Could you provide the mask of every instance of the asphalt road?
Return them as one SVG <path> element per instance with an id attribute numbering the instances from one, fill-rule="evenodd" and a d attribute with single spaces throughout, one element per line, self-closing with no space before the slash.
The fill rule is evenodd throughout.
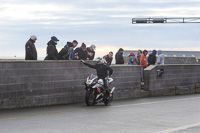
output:
<path id="1" fill-rule="evenodd" d="M 23 109 L 7 110 L 0 110 L 0 133 L 200 133 L 200 94 L 192 94 L 194 95 L 171 96 L 163 97 L 145 98 L 126 100 L 117 101 L 113 101 L 112 106 L 105 106 L 101 104 L 91 107 L 86 106 L 84 103 L 80 104 L 45 107 Z"/>

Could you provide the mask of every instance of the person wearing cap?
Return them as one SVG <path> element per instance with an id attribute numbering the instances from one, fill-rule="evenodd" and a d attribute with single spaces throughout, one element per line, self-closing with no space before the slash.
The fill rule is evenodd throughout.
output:
<path id="1" fill-rule="evenodd" d="M 88 58 L 89 60 L 93 60 L 94 59 L 96 46 L 93 44 L 91 46 L 87 48 L 88 54 Z"/>
<path id="2" fill-rule="evenodd" d="M 65 48 L 62 48 L 60 52 L 58 54 L 58 59 L 61 60 L 69 60 L 69 56 L 71 51 L 71 48 L 72 50 L 74 45 L 72 44 L 74 43 L 68 42 L 67 43 L 64 47 Z"/>
<path id="3" fill-rule="evenodd" d="M 128 55 L 129 59 L 129 63 L 127 64 L 132 65 L 137 65 L 138 61 L 136 57 L 135 56 L 134 52 L 130 52 L 129 57 Z"/>
<path id="4" fill-rule="evenodd" d="M 86 44 L 84 43 L 82 43 L 81 47 L 76 48 L 75 51 L 75 59 L 78 60 L 87 60 L 88 58 L 88 53 L 86 48 Z"/>
<path id="5" fill-rule="evenodd" d="M 156 57 L 157 51 L 156 50 L 152 50 L 154 51 L 149 55 L 148 60 L 148 66 L 153 65 L 155 65 L 156 61 Z"/>
<path id="6" fill-rule="evenodd" d="M 107 64 L 105 65 L 110 66 L 112 62 L 113 58 L 113 52 L 111 51 L 110 50 L 109 54 L 108 54 L 103 57 L 105 61 L 104 64 Z"/>
<path id="7" fill-rule="evenodd" d="M 34 35 L 33 34 L 27 42 L 25 46 L 25 52 L 26 50 L 25 55 L 25 60 L 37 60 L 37 51 L 34 43 L 35 43 L 37 39 L 38 38 Z"/>
<path id="8" fill-rule="evenodd" d="M 124 64 L 123 51 L 124 51 L 121 47 L 118 52 L 117 52 L 115 56 L 116 62 L 116 64 Z"/>
<path id="9" fill-rule="evenodd" d="M 47 48 L 47 55 L 45 59 L 46 60 L 58 60 L 58 52 L 56 48 L 57 43 L 59 40 L 54 36 L 52 36 L 51 39 L 47 44 L 48 45 Z"/>

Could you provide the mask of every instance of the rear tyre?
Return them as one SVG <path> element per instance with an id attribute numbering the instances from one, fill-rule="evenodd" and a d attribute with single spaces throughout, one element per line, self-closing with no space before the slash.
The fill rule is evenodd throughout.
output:
<path id="1" fill-rule="evenodd" d="M 111 93 L 109 98 L 105 100 L 104 104 L 107 106 L 111 105 L 111 103 L 113 99 L 113 93 Z"/>
<path id="2" fill-rule="evenodd" d="M 86 102 L 87 106 L 91 106 L 94 105 L 95 101 L 95 96 L 93 92 L 94 91 L 87 91 L 85 95 L 85 104 Z"/>

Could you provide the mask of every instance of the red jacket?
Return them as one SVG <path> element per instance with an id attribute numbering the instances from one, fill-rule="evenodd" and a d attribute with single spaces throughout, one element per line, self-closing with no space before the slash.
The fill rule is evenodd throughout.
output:
<path id="1" fill-rule="evenodd" d="M 146 57 L 143 53 L 140 57 L 140 65 L 143 67 L 147 67 L 147 62 Z"/>

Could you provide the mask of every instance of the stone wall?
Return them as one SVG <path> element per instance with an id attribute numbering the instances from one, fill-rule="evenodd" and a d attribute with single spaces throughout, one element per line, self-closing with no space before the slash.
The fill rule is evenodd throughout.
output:
<path id="1" fill-rule="evenodd" d="M 0 61 L 0 109 L 40 106 L 58 104 L 67 104 L 71 103 L 84 102 L 85 91 L 83 83 L 90 74 L 96 74 L 96 71 L 85 66 L 78 61 Z M 113 77 L 114 81 L 112 85 L 116 87 L 114 95 L 114 99 L 120 99 L 138 97 L 140 96 L 140 66 L 127 66 L 115 65 L 111 67 L 114 69 Z M 94 63 L 93 61 L 89 63 Z"/>
<path id="2" fill-rule="evenodd" d="M 199 92 L 200 86 L 200 65 L 160 65 L 156 66 L 151 66 L 145 69 L 144 78 L 144 88 L 145 90 L 149 90 L 150 95 L 154 96 L 159 95 L 166 95 L 179 94 L 183 94 Z M 158 74 L 160 70 L 162 70 L 164 71 L 162 75 L 158 76 Z"/>

